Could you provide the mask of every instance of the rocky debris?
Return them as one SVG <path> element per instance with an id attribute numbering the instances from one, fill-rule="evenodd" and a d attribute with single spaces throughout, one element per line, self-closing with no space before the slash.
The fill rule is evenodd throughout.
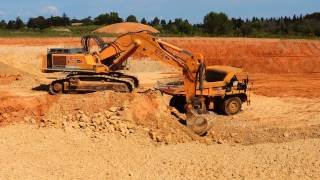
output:
<path id="1" fill-rule="evenodd" d="M 159 131 L 149 130 L 148 134 L 153 141 L 159 143 L 169 144 L 173 142 L 175 142 L 174 137 L 170 134 L 164 134 Z"/>
<path id="2" fill-rule="evenodd" d="M 150 130 L 148 133 L 151 139 L 157 142 L 161 142 L 162 140 L 162 138 L 157 132 Z"/>
<path id="3" fill-rule="evenodd" d="M 220 144 L 224 144 L 225 143 L 223 139 L 218 139 L 217 143 Z"/>
<path id="4" fill-rule="evenodd" d="M 24 116 L 24 122 L 34 124 L 36 124 L 36 122 L 35 118 L 34 118 L 30 116 L 26 116 L 25 118 Z"/>
<path id="5" fill-rule="evenodd" d="M 230 133 L 230 137 L 234 138 L 238 136 L 238 133 Z"/>
<path id="6" fill-rule="evenodd" d="M 32 117 L 26 117 L 24 122 L 35 124 L 40 128 L 60 128 L 69 133 L 74 130 L 81 131 L 92 138 L 99 137 L 103 138 L 103 136 L 110 135 L 120 136 L 128 138 L 135 138 L 141 135 L 147 142 L 151 140 L 158 144 L 170 144 L 183 143 L 193 141 L 202 141 L 203 138 L 196 135 L 181 122 L 184 118 L 182 113 L 179 117 L 172 114 L 166 103 L 167 100 L 158 93 L 153 92 L 149 93 L 125 94 L 115 93 L 97 92 L 91 97 L 86 96 L 74 102 L 72 95 L 65 96 L 61 96 L 59 101 L 63 102 L 41 115 Z M 89 103 L 94 105 L 87 106 Z"/>
<path id="7" fill-rule="evenodd" d="M 22 80 L 22 75 L 19 74 L 15 75 L 0 74 L 0 79 L 6 79 L 14 81 Z"/>
<path id="8" fill-rule="evenodd" d="M 208 132 L 209 136 L 214 137 L 215 135 L 215 131 L 213 130 L 211 130 Z"/>
<path id="9" fill-rule="evenodd" d="M 67 125 L 69 121 L 73 128 L 89 130 L 93 132 L 118 132 L 123 136 L 127 137 L 130 133 L 134 133 L 134 132 L 136 128 L 132 121 L 127 120 L 122 117 L 122 112 L 124 109 L 120 107 L 111 107 L 111 108 L 103 112 L 95 113 L 93 115 L 89 116 L 84 113 L 85 112 L 79 111 L 78 112 L 78 113 L 73 116 L 69 117 L 66 118 L 64 124 Z"/>
<path id="10" fill-rule="evenodd" d="M 112 107 L 108 109 L 110 110 L 109 111 L 114 113 L 120 111 L 124 109 L 120 107 Z"/>
<path id="11" fill-rule="evenodd" d="M 290 136 L 289 132 L 285 132 L 283 135 L 283 137 L 287 138 L 291 137 Z"/>
<path id="12" fill-rule="evenodd" d="M 96 133 L 110 133 L 117 132 L 121 135 L 125 137 L 130 134 L 134 133 L 137 127 L 132 121 L 125 118 L 124 113 L 125 107 L 112 107 L 107 110 L 100 112 L 91 114 L 87 114 L 81 110 L 77 110 L 76 113 L 68 115 L 63 115 L 60 120 L 55 119 L 48 119 L 42 118 L 37 126 L 42 127 L 49 127 L 56 126 L 60 127 L 65 130 L 71 129 L 78 129 L 83 130 L 92 137 L 96 137 Z M 30 117 L 26 117 L 24 121 L 31 123 L 37 123 L 34 119 Z"/>
<path id="13" fill-rule="evenodd" d="M 0 113 L 0 119 L 7 119 L 9 116 L 7 113 Z"/>

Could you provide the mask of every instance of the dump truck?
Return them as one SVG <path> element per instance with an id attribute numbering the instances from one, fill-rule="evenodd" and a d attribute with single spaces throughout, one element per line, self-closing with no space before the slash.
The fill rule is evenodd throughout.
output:
<path id="1" fill-rule="evenodd" d="M 223 66 L 217 65 L 215 66 L 210 66 L 206 68 L 206 72 L 204 78 L 202 90 L 198 89 L 196 93 L 198 95 L 202 95 L 205 99 L 205 105 L 207 110 L 214 111 L 222 114 L 229 115 L 234 115 L 240 112 L 242 108 L 242 104 L 246 102 L 250 105 L 250 94 L 248 86 L 249 80 L 248 73 L 244 72 L 242 68 L 233 67 L 229 66 Z M 158 84 L 156 88 L 165 94 L 171 95 L 170 106 L 174 107 L 181 113 L 185 113 L 184 104 L 186 103 L 185 92 L 183 86 L 183 81 L 174 81 L 174 82 Z"/>

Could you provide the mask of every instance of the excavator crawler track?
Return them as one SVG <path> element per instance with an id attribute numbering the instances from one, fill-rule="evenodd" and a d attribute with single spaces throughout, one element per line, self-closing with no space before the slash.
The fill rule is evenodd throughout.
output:
<path id="1" fill-rule="evenodd" d="M 118 92 L 131 92 L 139 86 L 138 79 L 133 76 L 125 75 L 121 73 L 111 73 L 107 74 L 70 74 L 65 78 L 56 80 L 52 82 L 49 86 L 49 93 L 53 95 L 58 94 L 64 93 L 87 92 L 92 92 L 110 90 Z"/>

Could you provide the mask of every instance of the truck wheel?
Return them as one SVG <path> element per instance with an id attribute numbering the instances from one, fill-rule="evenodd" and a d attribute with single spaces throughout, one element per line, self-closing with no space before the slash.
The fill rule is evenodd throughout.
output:
<path id="1" fill-rule="evenodd" d="M 227 115 L 234 115 L 240 112 L 240 111 L 242 107 L 242 102 L 240 98 L 236 97 L 232 97 L 227 99 L 223 102 L 223 106 L 222 108 L 223 112 Z"/>

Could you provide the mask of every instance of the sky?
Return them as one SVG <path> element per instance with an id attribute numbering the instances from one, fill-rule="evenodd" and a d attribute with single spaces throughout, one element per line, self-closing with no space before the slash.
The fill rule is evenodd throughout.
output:
<path id="1" fill-rule="evenodd" d="M 0 0 L 0 19 L 6 19 L 4 20 L 14 19 L 18 16 L 26 21 L 30 17 L 44 16 L 48 17 L 52 15 L 62 15 L 62 13 L 66 13 L 69 17 L 82 18 L 90 16 L 95 17 L 100 14 L 113 11 L 118 12 L 122 18 L 124 18 L 132 14 L 138 17 L 138 19 L 145 17 L 150 20 L 157 16 L 158 17 L 166 19 L 182 18 L 187 19 L 193 23 L 198 23 L 202 22 L 204 16 L 210 11 L 226 13 L 229 17 L 241 18 L 262 17 L 272 17 L 289 16 L 312 13 L 315 12 L 320 12 L 320 0 Z"/>

